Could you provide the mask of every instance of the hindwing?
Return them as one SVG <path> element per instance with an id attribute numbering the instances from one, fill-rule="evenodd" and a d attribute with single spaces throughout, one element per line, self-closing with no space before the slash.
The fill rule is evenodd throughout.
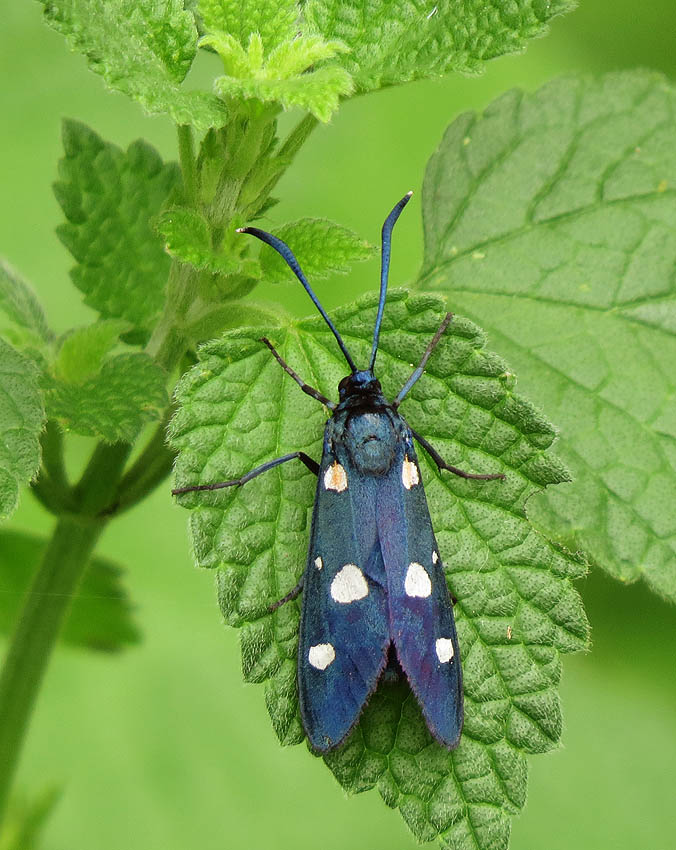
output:
<path id="1" fill-rule="evenodd" d="M 398 442 L 395 461 L 388 474 L 379 479 L 376 506 L 376 525 L 387 578 L 387 596 L 392 640 L 400 663 L 417 698 L 430 731 L 439 742 L 450 749 L 457 747 L 463 724 L 462 672 L 452 604 L 431 520 L 411 434 L 406 427 L 406 435 Z"/>

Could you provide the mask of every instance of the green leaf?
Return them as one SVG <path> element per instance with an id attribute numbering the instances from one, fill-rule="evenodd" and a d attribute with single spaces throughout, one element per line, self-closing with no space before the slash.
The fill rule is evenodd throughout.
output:
<path id="1" fill-rule="evenodd" d="M 426 841 L 438 835 L 447 847 L 503 848 L 509 830 L 508 817 L 523 805 L 526 785 L 525 755 L 554 748 L 562 730 L 557 688 L 562 654 L 586 647 L 587 626 L 581 602 L 570 580 L 585 573 L 582 563 L 543 538 L 527 521 L 524 505 L 532 494 L 548 484 L 566 480 L 566 471 L 550 450 L 556 433 L 542 415 L 512 391 L 514 380 L 501 359 L 485 349 L 483 333 L 469 321 L 456 317 L 430 360 L 424 378 L 416 384 L 401 408 L 411 426 L 433 443 L 450 463 L 480 472 L 506 471 L 506 481 L 478 482 L 440 474 L 422 451 L 419 456 L 432 518 L 453 595 L 463 660 L 467 720 L 460 748 L 452 754 L 432 742 L 415 702 L 406 689 L 381 687 L 348 742 L 326 761 L 346 789 L 356 792 L 377 786 L 388 805 L 397 806 L 416 835 Z M 292 589 L 305 565 L 315 480 L 302 464 L 288 463 L 240 488 L 185 494 L 180 502 L 189 508 L 193 547 L 198 565 L 217 569 L 220 603 L 226 622 L 241 628 L 244 679 L 266 683 L 266 701 L 277 736 L 286 745 L 303 740 L 295 684 L 299 602 L 289 603 L 270 615 L 266 607 Z M 300 449 L 319 459 L 326 410 L 299 390 L 259 342 L 260 333 L 241 329 L 201 348 L 200 361 L 181 381 L 177 390 L 179 409 L 169 431 L 177 451 L 176 486 L 235 479 L 267 459 Z M 387 396 L 393 397 L 407 379 L 444 316 L 445 302 L 437 296 L 411 296 L 398 289 L 388 295 L 377 370 Z M 347 369 L 325 324 L 313 319 L 269 334 L 284 358 L 305 379 L 331 398 Z M 337 312 L 335 319 L 356 362 L 367 362 L 378 298 L 371 295 Z"/>
<path id="2" fill-rule="evenodd" d="M 211 94 L 199 91 L 186 91 L 181 85 L 193 61 L 197 47 L 197 34 L 193 14 L 184 8 L 182 0 L 117 0 L 113 3 L 102 0 L 42 0 L 46 21 L 66 37 L 72 49 L 85 55 L 92 70 L 101 75 L 111 89 L 122 92 L 136 100 L 151 114 L 168 114 L 177 124 L 191 124 L 200 129 L 222 126 L 227 121 L 224 104 Z"/>
<path id="3" fill-rule="evenodd" d="M 285 110 L 298 107 L 306 110 L 323 122 L 327 122 L 338 107 L 340 98 L 352 93 L 352 85 L 350 76 L 344 69 L 335 66 L 324 68 L 284 80 L 241 79 L 225 76 L 216 79 L 214 85 L 221 96 L 242 99 L 255 99 L 265 102 L 279 103 Z"/>
<path id="4" fill-rule="evenodd" d="M 50 343 L 54 336 L 48 326 L 44 312 L 40 303 L 32 288 L 9 264 L 0 259 L 0 311 L 4 312 L 15 324 L 24 329 L 42 343 Z"/>
<path id="5" fill-rule="evenodd" d="M 140 634 L 132 615 L 132 607 L 122 582 L 123 570 L 104 558 L 94 557 L 90 563 L 75 595 L 60 636 L 64 644 L 100 651 L 117 651 L 139 642 Z M 4 591 L 0 596 L 0 633 L 5 635 L 11 632 L 34 573 L 40 562 L 49 541 L 22 531 L 0 531 L 0 583 Z"/>
<path id="6" fill-rule="evenodd" d="M 676 285 L 673 272 L 676 255 L 676 90 L 660 76 L 646 71 L 609 74 L 599 79 L 562 78 L 529 95 L 514 90 L 495 102 L 480 116 L 468 112 L 453 122 L 428 166 L 424 190 L 425 256 L 420 285 L 448 290 L 452 305 L 488 327 L 495 345 L 514 363 L 530 396 L 537 397 L 561 425 L 560 453 L 574 474 L 574 483 L 531 500 L 529 510 L 541 525 L 587 551 L 611 574 L 627 583 L 642 578 L 656 591 L 676 602 L 676 362 Z"/>
<path id="7" fill-rule="evenodd" d="M 377 249 L 348 228 L 325 219 L 304 218 L 283 225 L 273 230 L 274 234 L 289 244 L 307 276 L 314 279 L 325 278 L 337 273 L 346 274 L 354 262 L 368 260 L 373 256 Z M 272 251 L 263 251 L 260 256 L 262 275 L 267 281 L 278 283 L 288 282 L 294 275 L 278 254 Z"/>
<path id="8" fill-rule="evenodd" d="M 106 317 L 123 318 L 146 332 L 151 329 L 162 307 L 170 260 L 150 223 L 174 191 L 181 185 L 180 171 L 175 164 L 163 164 L 157 152 L 144 141 L 136 141 L 124 152 L 114 145 L 106 142 L 84 125 L 74 121 L 65 121 L 63 127 L 64 157 L 59 164 L 60 181 L 53 188 L 67 220 L 57 228 L 57 234 L 79 264 L 70 272 L 73 282 L 85 295 L 85 302 Z"/>
<path id="9" fill-rule="evenodd" d="M 248 277 L 260 278 L 260 270 L 258 262 L 247 258 L 243 258 L 233 252 L 218 250 L 213 247 L 209 225 L 205 218 L 197 211 L 185 208 L 173 208 L 162 213 L 156 223 L 157 228 L 164 238 L 167 252 L 181 261 L 201 270 L 224 275 L 243 274 Z"/>
<path id="10" fill-rule="evenodd" d="M 199 11 L 206 29 L 211 32 L 222 32 L 231 35 L 244 47 L 248 46 L 250 35 L 255 32 L 259 34 L 266 49 L 270 50 L 282 42 L 293 38 L 298 30 L 296 24 L 299 14 L 298 4 L 292 0 L 226 0 L 200 0 Z"/>
<path id="11" fill-rule="evenodd" d="M 575 8 L 572 0 L 522 0 L 508 4 L 502 0 L 443 0 L 439 2 L 415 0 L 310 0 L 303 9 L 309 28 L 329 39 L 339 39 L 351 50 L 340 61 L 355 79 L 357 91 L 362 92 L 423 78 L 434 77 L 453 71 L 473 75 L 481 71 L 486 60 L 525 49 L 528 39 L 543 35 L 551 18 Z"/>
<path id="12" fill-rule="evenodd" d="M 73 332 L 65 338 L 54 367 L 54 375 L 43 377 L 48 417 L 58 420 L 64 428 L 86 436 L 98 437 L 111 443 L 119 441 L 132 442 L 145 421 L 161 418 L 168 402 L 166 390 L 166 373 L 145 353 L 123 353 L 112 356 L 106 356 L 115 343 L 120 332 L 126 328 L 126 324 L 118 321 L 106 321 Z"/>
<path id="13" fill-rule="evenodd" d="M 316 36 L 302 36 L 278 45 L 264 63 L 264 45 L 257 32 L 251 36 L 247 51 L 229 35 L 218 33 L 203 38 L 202 43 L 214 47 L 223 60 L 226 75 L 215 79 L 214 88 L 223 98 L 250 99 L 279 104 L 285 109 L 301 106 L 321 121 L 327 122 L 338 107 L 340 97 L 351 94 L 354 87 L 350 74 L 334 62 L 314 68 L 315 64 L 333 59 L 347 48 L 338 41 L 327 42 Z"/>
<path id="14" fill-rule="evenodd" d="M 9 516 L 18 506 L 19 486 L 28 483 L 36 473 L 40 463 L 40 449 L 39 438 L 45 418 L 42 398 L 38 386 L 38 372 L 33 362 L 23 356 L 7 343 L 0 338 L 0 519 Z"/>
<path id="15" fill-rule="evenodd" d="M 120 335 L 128 329 L 127 323 L 121 320 L 109 320 L 98 322 L 89 326 L 71 331 L 62 341 L 54 366 L 55 374 L 60 380 L 77 383 L 85 380 L 98 372 L 105 356 L 117 343 Z"/>

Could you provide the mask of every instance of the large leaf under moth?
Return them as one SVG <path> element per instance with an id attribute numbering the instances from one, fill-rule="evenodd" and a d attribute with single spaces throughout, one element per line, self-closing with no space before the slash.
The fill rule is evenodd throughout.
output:
<path id="1" fill-rule="evenodd" d="M 588 624 L 571 580 L 585 572 L 580 561 L 546 541 L 527 521 L 524 504 L 534 491 L 566 479 L 566 470 L 550 451 L 556 433 L 542 415 L 514 392 L 514 379 L 503 361 L 484 348 L 483 332 L 470 322 L 457 316 L 401 410 L 413 428 L 432 442 L 449 462 L 473 471 L 506 471 L 505 482 L 464 481 L 435 470 L 421 449 L 419 455 L 432 518 L 456 607 L 465 681 L 466 723 L 460 747 L 451 754 L 433 742 L 406 687 L 382 688 L 345 746 L 325 759 L 344 787 L 353 792 L 377 786 L 388 805 L 397 806 L 416 836 L 426 841 L 438 836 L 447 847 L 506 847 L 510 816 L 524 804 L 526 784 L 525 753 L 543 752 L 556 746 L 562 727 L 557 689 L 561 654 L 585 647 Z M 295 688 L 296 649 L 300 599 L 269 615 L 266 607 L 293 587 L 304 568 L 315 480 L 300 463 L 283 465 L 242 488 L 182 495 L 182 504 L 191 508 L 190 525 L 197 564 L 217 570 L 221 607 L 227 623 L 242 628 L 243 671 L 247 681 L 266 682 L 266 700 L 276 733 L 283 744 L 303 741 Z M 318 459 L 326 411 L 288 379 L 259 340 L 260 330 L 239 329 L 200 349 L 200 361 L 182 380 L 177 391 L 179 408 L 171 427 L 171 440 L 178 452 L 176 486 L 234 479 L 268 459 L 300 449 Z M 394 291 L 388 297 L 376 371 L 389 398 L 396 395 L 436 330 L 446 309 L 442 298 Z M 325 324 L 313 319 L 269 332 L 280 353 L 307 381 L 331 398 L 347 369 Z M 377 299 L 371 295 L 335 313 L 335 320 L 358 365 L 367 363 Z"/>

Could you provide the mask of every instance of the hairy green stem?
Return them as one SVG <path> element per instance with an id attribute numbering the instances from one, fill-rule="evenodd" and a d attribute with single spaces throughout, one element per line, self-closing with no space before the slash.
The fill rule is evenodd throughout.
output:
<path id="1" fill-rule="evenodd" d="M 111 513 L 118 515 L 122 512 L 132 507 L 143 499 L 168 477 L 173 467 L 175 455 L 167 446 L 166 437 L 167 427 L 175 408 L 171 406 L 157 427 L 144 449 L 121 479 L 117 492 L 116 501 L 111 507 Z"/>
<path id="2" fill-rule="evenodd" d="M 280 158 L 287 159 L 289 164 L 303 145 L 311 133 L 318 125 L 318 119 L 310 114 L 306 114 L 298 123 L 289 134 L 280 148 L 278 154 Z"/>
<path id="3" fill-rule="evenodd" d="M 62 515 L 59 519 L 27 596 L 11 640 L 0 678 L 0 824 L 6 808 L 8 796 L 35 701 L 64 617 L 96 543 L 107 521 L 101 513 L 109 503 L 114 494 L 131 447 L 127 444 L 101 444 L 96 448 L 80 481 L 74 491 L 79 513 Z"/>
<path id="4" fill-rule="evenodd" d="M 146 347 L 146 352 L 163 368 L 169 373 L 173 371 L 189 347 L 190 342 L 187 338 L 184 328 L 184 319 L 192 302 L 196 296 L 196 284 L 198 272 L 190 266 L 173 260 L 170 271 L 164 310 Z"/>
<path id="5" fill-rule="evenodd" d="M 178 139 L 179 158 L 182 174 L 186 205 L 193 207 L 196 203 L 197 197 L 197 179 L 195 161 L 193 135 L 192 127 L 188 125 L 180 125 L 177 127 Z"/>

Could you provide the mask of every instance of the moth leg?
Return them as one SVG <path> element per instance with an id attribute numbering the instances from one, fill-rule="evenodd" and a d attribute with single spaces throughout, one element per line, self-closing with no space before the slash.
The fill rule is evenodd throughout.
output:
<path id="1" fill-rule="evenodd" d="M 294 380 L 300 387 L 302 391 L 314 398 L 326 406 L 331 410 L 335 409 L 335 403 L 325 397 L 317 390 L 305 383 L 300 377 L 282 358 L 271 343 L 265 336 L 259 340 L 266 345 L 280 365 Z"/>
<path id="2" fill-rule="evenodd" d="M 410 428 L 412 435 L 430 456 L 440 470 L 444 469 L 458 476 L 466 479 L 481 480 L 489 480 L 504 479 L 505 475 L 501 473 L 493 474 L 481 474 L 469 473 L 446 463 L 441 456 L 427 440 Z"/>
<path id="3" fill-rule="evenodd" d="M 433 351 L 439 342 L 441 337 L 453 318 L 453 314 L 448 312 L 437 331 L 427 347 L 418 366 L 412 374 L 391 405 L 396 409 L 413 386 L 419 379 L 422 375 L 427 362 Z"/>
<path id="4" fill-rule="evenodd" d="M 304 577 L 302 577 L 298 583 L 292 590 L 279 600 L 273 603 L 268 606 L 268 610 L 271 614 L 280 607 L 290 601 L 296 599 L 303 589 Z"/>
<path id="5" fill-rule="evenodd" d="M 211 484 L 197 485 L 174 489 L 172 489 L 172 495 L 179 495 L 187 492 L 200 491 L 209 491 L 216 490 L 233 486 L 241 486 L 261 474 L 277 466 L 289 461 L 296 459 L 301 460 L 308 469 L 318 476 L 320 467 L 318 463 L 302 451 L 297 451 L 272 460 L 250 471 L 240 478 L 224 482 L 220 482 Z"/>

